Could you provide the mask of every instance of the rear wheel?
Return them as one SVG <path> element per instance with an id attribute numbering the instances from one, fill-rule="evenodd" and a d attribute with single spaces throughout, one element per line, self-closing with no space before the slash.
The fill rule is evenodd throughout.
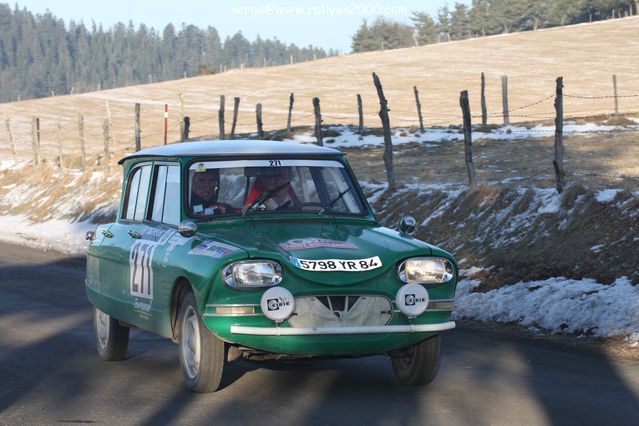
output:
<path id="1" fill-rule="evenodd" d="M 121 326 L 118 320 L 94 307 L 93 310 L 93 322 L 97 351 L 102 359 L 108 361 L 118 361 L 123 359 L 128 349 L 129 335 L 129 327 Z"/>
<path id="2" fill-rule="evenodd" d="M 440 356 L 441 338 L 439 334 L 409 347 L 390 352 L 393 369 L 396 377 L 399 382 L 403 384 L 414 385 L 424 385 L 430 383 L 436 376 L 439 368 L 440 360 Z"/>
<path id="3" fill-rule="evenodd" d="M 180 310 L 179 345 L 181 367 L 186 386 L 192 392 L 212 392 L 219 389 L 226 361 L 226 344 L 216 336 L 205 326 L 198 313 L 193 292 L 188 292 L 183 297 Z"/>

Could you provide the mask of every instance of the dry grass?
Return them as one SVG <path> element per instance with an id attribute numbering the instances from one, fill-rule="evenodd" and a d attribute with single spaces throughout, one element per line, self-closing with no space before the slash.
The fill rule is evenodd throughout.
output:
<path id="1" fill-rule="evenodd" d="M 636 191 L 639 187 L 639 162 L 633 159 L 639 158 L 638 132 L 614 131 L 570 136 L 564 138 L 564 163 L 568 176 L 567 180 L 585 182 L 590 187 L 601 187 L 628 188 Z M 520 139 L 515 141 L 481 140 L 473 143 L 473 156 L 478 182 L 486 184 L 510 184 L 522 186 L 555 187 L 555 178 L 552 163 L 554 152 L 554 137 Z M 464 142 L 445 142 L 434 144 L 423 144 L 418 142 L 394 147 L 394 165 L 397 179 L 400 184 L 465 184 L 468 180 L 464 159 Z M 382 183 L 387 181 L 383 157 L 383 147 L 371 149 L 365 148 L 343 149 L 359 178 Z"/>
<path id="2" fill-rule="evenodd" d="M 241 97 L 239 132 L 254 131 L 254 107 L 259 101 L 264 105 L 265 128 L 270 129 L 285 128 L 289 93 L 295 92 L 294 124 L 312 124 L 312 98 L 317 95 L 321 99 L 325 123 L 354 123 L 356 119 L 356 93 L 362 94 L 367 124 L 377 126 L 378 103 L 371 76 L 373 71 L 380 75 L 391 110 L 392 126 L 408 126 L 416 122 L 412 85 L 419 86 L 427 125 L 442 120 L 459 121 L 458 92 L 469 88 L 472 108 L 476 114 L 479 110 L 479 74 L 485 71 L 487 78 L 487 99 L 490 114 L 501 111 L 500 76 L 505 73 L 509 76 L 510 108 L 517 108 L 553 94 L 556 76 L 564 76 L 566 94 L 609 96 L 612 91 L 611 75 L 617 73 L 621 95 L 639 94 L 639 80 L 635 77 L 639 64 L 639 17 L 524 33 L 512 34 L 391 51 L 363 53 L 280 67 L 236 70 L 221 74 L 125 88 L 0 105 L 0 117 L 11 117 L 20 155 L 24 157 L 31 155 L 30 116 L 41 116 L 42 139 L 46 157 L 53 159 L 57 153 L 57 118 L 62 122 L 61 138 L 66 154 L 74 157 L 70 163 L 78 163 L 77 113 L 85 113 L 86 133 L 89 154 L 95 159 L 102 150 L 102 124 L 106 116 L 105 103 L 109 101 L 113 118 L 117 157 L 132 148 L 134 102 L 142 103 L 143 147 L 162 144 L 163 105 L 168 102 L 170 110 L 170 140 L 178 139 L 179 113 L 177 92 L 184 92 L 185 114 L 192 118 L 192 136 L 213 135 L 218 132 L 217 115 L 219 95 L 226 95 L 227 127 L 229 131 L 233 96 Z M 591 99 L 565 98 L 566 115 L 588 115 L 612 112 L 613 99 Z M 552 99 L 548 97 L 544 102 L 513 113 L 512 121 L 526 121 L 531 119 L 519 115 L 546 117 L 553 115 Z M 621 98 L 621 111 L 639 111 L 639 98 Z M 10 155 L 3 122 L 1 149 L 5 158 Z"/>

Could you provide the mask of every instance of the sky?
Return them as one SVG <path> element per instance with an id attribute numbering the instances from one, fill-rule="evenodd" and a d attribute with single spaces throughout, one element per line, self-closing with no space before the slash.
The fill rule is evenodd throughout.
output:
<path id="1" fill-rule="evenodd" d="M 136 27 L 141 23 L 160 31 L 169 23 L 173 23 L 179 29 L 183 23 L 205 28 L 210 25 L 217 29 L 222 39 L 240 30 L 251 41 L 259 34 L 263 38 L 277 38 L 284 42 L 305 46 L 312 44 L 319 47 L 339 49 L 341 53 L 350 53 L 351 37 L 364 19 L 370 22 L 381 16 L 399 22 L 410 23 L 411 11 L 423 11 L 436 18 L 438 9 L 445 5 L 452 9 L 456 0 L 398 0 L 394 1 L 356 0 L 350 2 L 342 0 L 284 0 L 250 1 L 182 0 L 176 3 L 146 0 L 79 1 L 75 0 L 20 0 L 9 4 L 17 4 L 20 9 L 25 8 L 36 14 L 42 14 L 48 10 L 67 24 L 71 20 L 78 22 L 103 24 L 105 30 L 118 22 L 128 23 L 130 19 Z M 470 0 L 457 0 L 460 3 L 470 4 Z"/>

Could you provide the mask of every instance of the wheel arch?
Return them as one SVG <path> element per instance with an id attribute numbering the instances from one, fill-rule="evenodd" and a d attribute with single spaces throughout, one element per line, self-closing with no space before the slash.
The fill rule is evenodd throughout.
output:
<path id="1" fill-rule="evenodd" d="M 181 301 L 185 294 L 193 291 L 192 285 L 186 277 L 181 276 L 176 279 L 173 286 L 170 308 L 170 317 L 172 337 L 172 341 L 177 341 L 178 331 L 177 326 Z"/>

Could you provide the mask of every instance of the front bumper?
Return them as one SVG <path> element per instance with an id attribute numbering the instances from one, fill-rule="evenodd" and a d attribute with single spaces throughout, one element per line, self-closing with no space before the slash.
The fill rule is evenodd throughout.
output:
<path id="1" fill-rule="evenodd" d="M 332 327 L 295 328 L 283 327 L 256 327 L 233 325 L 229 328 L 232 334 L 241 334 L 265 336 L 296 336 L 319 335 L 339 335 L 362 334 L 391 333 L 409 333 L 432 332 L 439 332 L 455 328 L 455 321 L 448 321 L 448 322 L 436 324 L 419 324 L 397 325 L 373 326 Z"/>

